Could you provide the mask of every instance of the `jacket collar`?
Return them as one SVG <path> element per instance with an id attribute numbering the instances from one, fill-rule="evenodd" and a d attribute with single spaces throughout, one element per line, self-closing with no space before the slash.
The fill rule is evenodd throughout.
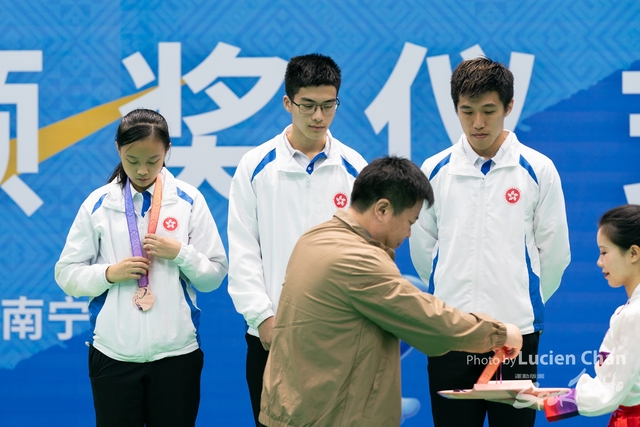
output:
<path id="1" fill-rule="evenodd" d="M 123 212 L 125 211 L 124 202 L 124 194 L 123 187 L 115 180 L 108 185 L 108 192 L 103 202 L 103 206 L 110 209 Z M 162 199 L 162 205 L 174 203 L 178 200 L 176 181 L 174 176 L 164 167 L 161 172 L 163 178 Z"/>
<path id="2" fill-rule="evenodd" d="M 464 150 L 463 144 L 465 143 L 466 136 L 463 134 L 458 141 L 452 148 L 450 161 L 450 165 L 447 172 L 452 175 L 474 176 L 475 177 L 483 178 L 484 176 L 472 163 Z M 509 144 L 500 162 L 495 164 L 494 169 L 498 169 L 508 167 L 514 167 L 519 164 L 520 150 L 521 145 L 513 132 L 510 131 L 504 143 Z"/>
<path id="3" fill-rule="evenodd" d="M 640 301 L 640 285 L 636 287 L 636 288 L 632 294 L 628 301 L 629 303 L 638 301 L 639 299 Z"/>
<path id="4" fill-rule="evenodd" d="M 303 173 L 306 175 L 307 173 L 303 167 L 295 160 L 286 145 L 286 135 L 290 130 L 292 125 L 290 125 L 277 137 L 276 144 L 276 164 L 279 171 Z M 326 134 L 329 144 L 329 150 L 327 154 L 327 157 L 318 167 L 341 165 L 342 159 L 341 161 L 340 150 L 338 146 L 337 140 L 333 138 L 329 130 L 328 129 Z"/>
<path id="5" fill-rule="evenodd" d="M 334 215 L 335 218 L 344 223 L 346 227 L 350 229 L 355 233 L 362 237 L 369 244 L 380 248 L 388 254 L 392 260 L 395 260 L 395 251 L 392 249 L 386 246 L 377 240 L 373 239 L 364 227 L 346 210 L 340 208 Z"/>

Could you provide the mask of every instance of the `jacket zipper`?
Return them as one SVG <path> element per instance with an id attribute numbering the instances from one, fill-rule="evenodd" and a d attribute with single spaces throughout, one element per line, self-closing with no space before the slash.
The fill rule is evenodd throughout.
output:
<path id="1" fill-rule="evenodd" d="M 477 311 L 478 309 L 479 278 L 480 256 L 482 249 L 483 222 L 484 218 L 485 200 L 484 201 L 485 185 L 486 179 L 483 177 L 480 186 L 479 199 L 478 220 L 476 241 L 475 256 L 474 288 L 473 299 L 473 311 Z"/>

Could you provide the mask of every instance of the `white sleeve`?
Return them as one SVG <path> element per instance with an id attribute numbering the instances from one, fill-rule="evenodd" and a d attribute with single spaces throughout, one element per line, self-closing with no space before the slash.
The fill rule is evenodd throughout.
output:
<path id="1" fill-rule="evenodd" d="M 225 251 L 215 222 L 204 198 L 201 194 L 197 194 L 194 200 L 189 226 L 189 244 L 183 244 L 178 255 L 173 261 L 179 266 L 181 272 L 198 291 L 207 292 L 217 289 L 228 272 L 228 263 Z"/>
<path id="2" fill-rule="evenodd" d="M 612 412 L 621 404 L 633 386 L 640 381 L 640 339 L 638 325 L 640 321 L 640 314 L 637 310 L 630 313 L 624 313 L 624 309 L 619 315 L 621 317 L 615 326 L 615 331 L 611 328 L 607 334 L 613 334 L 610 341 L 613 345 L 608 356 L 602 365 L 597 367 L 597 376 L 593 378 L 586 374 L 581 376 L 576 386 L 576 398 L 580 415 L 595 416 Z"/>
<path id="3" fill-rule="evenodd" d="M 257 197 L 251 183 L 251 174 L 246 161 L 241 161 L 232 180 L 229 199 L 228 233 L 230 266 L 228 290 L 237 311 L 243 315 L 248 325 L 255 329 L 266 319 L 274 315 L 271 301 L 266 292 L 258 226 Z"/>
<path id="4" fill-rule="evenodd" d="M 95 297 L 105 292 L 112 284 L 106 280 L 106 270 L 110 264 L 95 264 L 99 256 L 100 240 L 101 236 L 96 232 L 93 226 L 90 213 L 83 203 L 72 225 L 59 260 L 55 266 L 55 280 L 66 294 L 76 297 L 88 296 Z"/>
<path id="5" fill-rule="evenodd" d="M 417 222 L 412 225 L 411 230 L 411 235 L 409 240 L 410 248 L 410 253 L 413 265 L 423 282 L 428 285 L 432 270 L 432 258 L 434 249 L 438 239 L 438 230 L 434 207 L 428 208 L 425 200 Z"/>
<path id="6" fill-rule="evenodd" d="M 567 221 L 564 198 L 559 174 L 550 161 L 541 171 L 540 182 L 540 198 L 534 214 L 533 225 L 535 244 L 539 251 L 540 265 L 540 279 L 543 301 L 546 302 L 558 288 L 563 274 L 570 261 L 570 252 Z"/>

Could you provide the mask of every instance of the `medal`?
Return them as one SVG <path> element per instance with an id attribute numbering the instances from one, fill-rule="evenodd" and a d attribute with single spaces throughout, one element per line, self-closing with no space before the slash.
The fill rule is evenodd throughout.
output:
<path id="1" fill-rule="evenodd" d="M 142 248 L 141 241 L 137 226 L 137 220 L 133 204 L 133 199 L 131 193 L 129 177 L 127 180 L 124 191 L 125 207 L 125 211 L 133 256 L 144 256 Z M 136 308 L 141 311 L 148 311 L 152 306 L 154 302 L 154 296 L 149 287 L 148 274 L 141 276 L 138 280 L 138 288 L 133 297 L 133 303 Z M 153 234 L 156 232 L 162 199 L 162 176 L 159 174 L 156 179 L 151 208 L 149 218 L 148 233 Z"/>
<path id="2" fill-rule="evenodd" d="M 134 295 L 133 300 L 134 306 L 141 311 L 145 311 L 149 310 L 152 306 L 154 301 L 154 297 L 151 291 L 148 286 L 146 287 L 139 287 Z"/>

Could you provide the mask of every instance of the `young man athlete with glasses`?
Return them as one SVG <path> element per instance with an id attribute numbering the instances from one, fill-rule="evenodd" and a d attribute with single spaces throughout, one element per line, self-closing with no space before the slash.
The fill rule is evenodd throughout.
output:
<path id="1" fill-rule="evenodd" d="M 248 152 L 241 160 L 232 181 L 229 200 L 228 234 L 230 263 L 228 289 L 237 311 L 243 315 L 248 325 L 246 374 L 255 422 L 259 426 L 258 418 L 263 375 L 271 342 L 272 332 L 285 271 L 291 252 L 299 237 L 311 227 L 331 219 L 336 210 L 349 208 L 352 185 L 358 173 L 367 164 L 362 156 L 333 137 L 328 129 L 340 104 L 338 97 L 341 81 L 340 67 L 330 58 L 317 53 L 292 58 L 286 69 L 284 107 L 291 114 L 292 123 L 279 135 Z"/>

